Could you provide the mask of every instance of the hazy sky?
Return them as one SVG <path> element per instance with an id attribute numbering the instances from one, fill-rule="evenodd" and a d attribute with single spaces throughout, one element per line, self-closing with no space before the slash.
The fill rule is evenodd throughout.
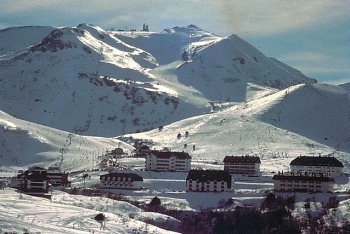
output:
<path id="1" fill-rule="evenodd" d="M 165 28 L 194 24 L 207 31 L 225 36 L 235 33 L 256 47 L 269 57 L 274 57 L 297 69 L 321 82 L 338 83 L 350 82 L 350 0 L 230 0 L 93 0 L 0 0 L 0 28 L 15 26 L 32 25 L 76 26 L 80 23 L 94 24 L 107 29 L 112 28 L 132 28 L 141 29 L 143 23 L 147 23 L 152 31 L 161 31 Z"/>

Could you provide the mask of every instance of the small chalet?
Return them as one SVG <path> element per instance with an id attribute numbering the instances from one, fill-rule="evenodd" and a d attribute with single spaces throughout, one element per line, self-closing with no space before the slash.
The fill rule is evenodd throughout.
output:
<path id="1" fill-rule="evenodd" d="M 186 179 L 186 192 L 220 192 L 233 191 L 233 180 L 231 175 L 229 172 L 220 170 L 190 170 Z"/>
<path id="2" fill-rule="evenodd" d="M 291 172 L 298 173 L 309 173 L 307 174 L 314 173 L 323 174 L 324 176 L 331 177 L 342 175 L 343 165 L 339 160 L 333 157 L 327 156 L 315 156 L 317 157 L 309 156 L 299 156 L 291 161 L 290 166 Z"/>
<path id="3" fill-rule="evenodd" d="M 143 178 L 140 176 L 136 174 L 132 173 L 108 173 L 110 174 L 102 175 L 100 177 L 100 188 L 105 189 L 142 189 L 143 182 Z"/>
<path id="4" fill-rule="evenodd" d="M 232 174 L 236 174 L 252 176 L 258 176 L 260 173 L 260 166 L 261 162 L 259 157 L 255 156 L 226 156 L 223 161 L 224 163 L 224 171 L 226 171 Z"/>
<path id="5" fill-rule="evenodd" d="M 294 172 L 286 173 L 279 173 L 273 176 L 274 186 L 274 191 L 287 192 L 310 192 L 315 193 L 328 192 L 332 192 L 333 190 L 334 179 L 332 178 L 323 176 L 323 174 L 305 173 L 292 173 Z"/>
<path id="6" fill-rule="evenodd" d="M 146 161 L 145 168 L 146 171 L 189 171 L 191 168 L 191 158 L 188 153 L 182 152 L 161 151 L 151 150 L 145 154 Z"/>

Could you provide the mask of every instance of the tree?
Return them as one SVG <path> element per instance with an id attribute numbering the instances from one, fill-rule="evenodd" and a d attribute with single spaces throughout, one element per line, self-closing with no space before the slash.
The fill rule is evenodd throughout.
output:
<path id="1" fill-rule="evenodd" d="M 161 207 L 161 201 L 158 197 L 154 197 L 151 201 L 148 206 L 149 211 L 159 211 Z"/>
<path id="2" fill-rule="evenodd" d="M 96 215 L 94 219 L 97 221 L 104 221 L 105 219 L 105 215 L 102 213 L 100 213 Z"/>
<path id="3" fill-rule="evenodd" d="M 151 201 L 149 205 L 152 206 L 160 206 L 161 205 L 161 201 L 158 197 L 154 197 Z"/>
<path id="4" fill-rule="evenodd" d="M 184 61 L 188 61 L 189 59 L 187 51 L 184 51 L 181 56 Z"/>
<path id="5" fill-rule="evenodd" d="M 84 185 L 84 189 L 86 184 L 86 179 L 88 176 L 88 174 L 86 172 L 84 175 L 83 173 Z"/>
<path id="6" fill-rule="evenodd" d="M 177 139 L 180 139 L 182 137 L 181 133 L 178 133 L 177 135 Z"/>

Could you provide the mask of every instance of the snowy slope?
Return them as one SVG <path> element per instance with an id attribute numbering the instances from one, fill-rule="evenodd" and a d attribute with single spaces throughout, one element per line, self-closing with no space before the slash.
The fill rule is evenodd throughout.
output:
<path id="1" fill-rule="evenodd" d="M 178 224 L 179 221 L 171 217 L 165 215 L 149 212 L 144 212 L 140 209 L 126 202 L 118 201 L 107 198 L 99 197 L 91 197 L 76 195 L 70 195 L 66 193 L 58 191 L 54 191 L 52 200 L 17 193 L 12 189 L 0 190 L 0 197 L 1 201 L 0 208 L 0 233 L 91 233 L 175 233 L 146 223 L 146 221 L 152 220 L 156 223 L 161 223 L 164 219 L 170 224 Z M 98 213 L 103 213 L 106 218 L 105 222 L 97 222 L 94 218 Z"/>
<path id="2" fill-rule="evenodd" d="M 115 36 L 125 42 L 136 46 L 152 54 L 161 66 L 153 69 L 152 73 L 161 84 L 169 85 L 180 93 L 185 91 L 186 95 L 192 99 L 199 97 L 213 101 L 227 101 L 242 102 L 247 100 L 251 100 L 251 96 L 255 96 L 257 92 L 261 91 L 266 92 L 267 87 L 278 88 L 283 88 L 300 83 L 314 83 L 316 81 L 305 76 L 300 72 L 274 59 L 268 58 L 255 48 L 237 36 L 233 35 L 228 37 L 219 37 L 204 31 L 193 25 L 186 27 L 177 27 L 165 30 L 163 33 L 152 33 L 136 35 L 132 35 L 123 33 L 115 33 Z M 259 89 L 252 92 L 250 84 L 254 84 L 254 87 L 260 86 Z M 187 91 L 189 86 L 193 92 Z"/>
<path id="3" fill-rule="evenodd" d="M 208 99 L 217 101 L 222 100 L 229 100 L 242 102 L 248 100 L 247 95 L 247 83 L 252 83 L 258 85 L 281 89 L 299 83 L 313 83 L 316 81 L 309 78 L 289 67 L 273 59 L 268 58 L 252 46 L 234 34 L 230 36 L 223 38 L 212 45 L 207 47 L 195 49 L 192 61 L 185 64 L 178 69 L 178 75 L 180 82 L 188 86 L 192 86 L 203 93 Z"/>
<path id="4" fill-rule="evenodd" d="M 251 154 L 258 154 L 262 159 L 262 168 L 266 171 L 287 170 L 291 160 L 300 154 L 311 155 L 324 154 L 331 154 L 342 160 L 345 165 L 345 170 L 349 172 L 350 158 L 350 127 L 349 123 L 350 117 L 350 104 L 349 95 L 336 86 L 326 85 L 296 85 L 276 93 L 252 101 L 245 104 L 241 104 L 219 112 L 195 117 L 180 121 L 164 127 L 162 131 L 155 130 L 138 134 L 132 134 L 133 138 L 150 139 L 155 143 L 151 146 L 158 149 L 168 147 L 173 150 L 184 150 L 189 152 L 193 157 L 194 162 L 207 161 L 221 163 L 226 155 L 236 154 L 240 155 Z M 181 139 L 176 138 L 178 133 L 182 134 Z M 188 137 L 184 136 L 186 131 L 190 132 Z M 193 145 L 196 146 L 193 152 Z"/>
<path id="5" fill-rule="evenodd" d="M 350 98 L 349 94 L 337 86 L 329 85 L 313 84 L 315 85 L 299 85 L 288 88 L 270 96 L 254 101 L 246 106 L 248 112 L 265 122 L 286 130 L 293 132 L 334 148 L 350 152 Z"/>
<path id="6" fill-rule="evenodd" d="M 15 56 L 3 58 L 0 62 L 0 80 L 3 84 L 0 89 L 1 101 L 0 108 L 10 114 L 31 121 L 59 129 L 78 133 L 105 136 L 112 136 L 127 132 L 141 131 L 210 110 L 207 103 L 199 106 L 178 99 L 176 92 L 153 82 L 152 76 L 147 69 L 156 65 L 153 56 L 137 48 L 127 45 L 99 28 L 86 25 L 80 25 L 76 28 L 60 28 L 53 31 L 39 43 Z"/>
<path id="7" fill-rule="evenodd" d="M 62 170 L 79 170 L 95 168 L 101 160 L 100 156 L 104 154 L 106 150 L 110 150 L 119 146 L 123 148 L 126 152 L 130 153 L 134 148 L 115 139 L 109 138 L 94 137 L 82 136 L 62 131 L 15 118 L 1 111 L 0 112 L 0 148 L 1 168 L 4 170 L 15 169 L 25 169 L 31 165 L 39 165 L 44 167 L 53 166 L 60 166 Z"/>

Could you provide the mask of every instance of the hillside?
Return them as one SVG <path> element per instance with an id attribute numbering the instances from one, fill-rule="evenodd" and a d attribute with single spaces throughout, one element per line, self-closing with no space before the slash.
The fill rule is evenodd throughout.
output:
<path id="1" fill-rule="evenodd" d="M 176 92 L 152 82 L 152 75 L 148 71 L 149 67 L 155 67 L 154 60 L 151 55 L 137 48 L 127 45 L 99 28 L 86 25 L 81 25 L 76 28 L 58 28 L 54 30 L 40 42 L 11 57 L 9 53 L 4 54 L 0 62 L 0 80 L 3 84 L 0 89 L 1 101 L 0 108 L 11 115 L 20 117 L 29 121 L 72 132 L 87 135 L 113 136 L 126 132 L 141 131 L 161 125 L 209 110 L 208 104 L 198 107 L 177 98 Z"/>
<path id="2" fill-rule="evenodd" d="M 235 154 L 239 155 L 256 154 L 262 158 L 262 169 L 268 171 L 287 170 L 290 161 L 295 157 L 301 154 L 306 155 L 330 154 L 340 158 L 345 165 L 345 170 L 349 171 L 350 157 L 350 137 L 349 133 L 350 107 L 349 95 L 345 93 L 343 89 L 329 85 L 296 85 L 273 94 L 243 104 L 239 104 L 228 109 L 214 113 L 195 117 L 180 121 L 164 127 L 162 131 L 155 130 L 143 133 L 128 135 L 133 138 L 140 139 L 147 139 L 153 141 L 152 147 L 159 149 L 166 147 L 176 150 L 184 150 L 193 155 L 194 165 L 203 166 L 203 162 L 207 161 L 221 163 L 225 156 Z M 184 136 L 186 131 L 190 132 L 189 137 Z M 182 134 L 181 139 L 177 138 L 178 133 Z M 192 149 L 195 144 L 195 150 Z"/>
<path id="3" fill-rule="evenodd" d="M 265 122 L 286 130 L 293 132 L 334 148 L 350 152 L 350 96 L 341 88 L 331 85 L 321 85 L 316 84 L 312 85 L 299 85 L 291 87 L 270 96 L 254 101 L 246 106 L 248 112 Z"/>
<path id="4" fill-rule="evenodd" d="M 60 166 L 62 170 L 72 171 L 73 170 L 83 170 L 97 167 L 102 159 L 100 156 L 104 154 L 106 150 L 110 150 L 119 146 L 129 153 L 134 149 L 130 146 L 115 139 L 109 138 L 94 137 L 82 136 L 62 131 L 15 118 L 1 111 L 0 112 L 0 147 L 1 169 L 6 170 L 12 169 L 14 170 L 27 168 L 32 165 L 39 165 L 44 167 L 55 166 Z"/>

